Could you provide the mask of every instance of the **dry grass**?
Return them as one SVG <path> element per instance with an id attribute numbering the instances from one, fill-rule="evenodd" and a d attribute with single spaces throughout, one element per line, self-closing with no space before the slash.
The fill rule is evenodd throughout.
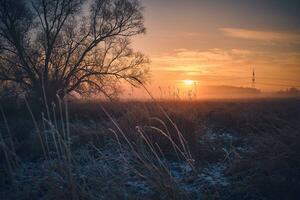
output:
<path id="1" fill-rule="evenodd" d="M 0 194 L 1 199 L 194 199 L 298 199 L 300 184 L 300 124 L 300 101 L 291 99 L 275 100 L 239 100 L 188 102 L 161 102 L 157 103 L 145 102 L 74 102 L 69 105 L 59 100 L 59 105 L 53 105 L 47 108 L 44 114 L 35 111 L 34 107 L 25 103 L 23 107 L 4 107 L 1 126 L 1 165 Z"/>

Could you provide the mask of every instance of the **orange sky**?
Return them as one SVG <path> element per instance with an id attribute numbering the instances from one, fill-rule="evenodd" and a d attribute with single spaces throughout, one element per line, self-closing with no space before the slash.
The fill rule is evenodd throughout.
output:
<path id="1" fill-rule="evenodd" d="M 295 1 L 285 1 L 286 5 L 277 4 L 272 1 L 262 1 L 255 0 L 241 3 L 236 0 L 217 0 L 216 3 L 212 1 L 180 0 L 167 0 L 163 1 L 153 0 L 142 0 L 145 10 L 145 24 L 147 28 L 147 34 L 134 39 L 133 47 L 149 56 L 151 60 L 150 68 L 151 72 L 150 88 L 155 91 L 159 87 L 177 87 L 183 89 L 189 86 L 181 80 L 195 80 L 195 84 L 203 86 L 208 85 L 216 85 L 251 86 L 251 76 L 254 67 L 256 74 L 256 87 L 264 91 L 272 91 L 284 89 L 290 86 L 300 86 L 300 25 L 297 19 L 299 15 L 294 8 Z"/>

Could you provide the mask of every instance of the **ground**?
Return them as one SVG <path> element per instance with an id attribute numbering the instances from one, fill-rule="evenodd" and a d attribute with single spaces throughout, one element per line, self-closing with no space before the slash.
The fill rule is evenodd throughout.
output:
<path id="1" fill-rule="evenodd" d="M 62 103 L 62 108 L 58 105 L 43 114 L 35 109 L 32 105 L 28 108 L 23 104 L 2 103 L 3 115 L 1 119 L 0 199 L 200 199 L 300 199 L 300 99 L 273 99 L 243 100 L 218 100 L 150 102 L 76 102 Z"/>

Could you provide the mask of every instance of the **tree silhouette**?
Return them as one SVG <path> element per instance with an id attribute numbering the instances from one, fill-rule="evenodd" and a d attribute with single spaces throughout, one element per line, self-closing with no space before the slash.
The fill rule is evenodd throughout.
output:
<path id="1" fill-rule="evenodd" d="M 113 97 L 116 93 L 120 81 L 124 80 L 136 86 L 144 81 L 146 76 L 148 59 L 142 54 L 133 50 L 130 45 L 130 38 L 134 36 L 145 32 L 141 3 L 137 0 L 34 0 L 30 2 L 23 0 L 0 0 L 0 82 L 17 86 L 19 90 L 24 91 L 32 97 L 41 100 L 45 99 L 49 102 L 55 101 L 57 94 L 62 98 L 66 95 L 74 91 L 82 95 L 100 92 L 109 97 Z"/>

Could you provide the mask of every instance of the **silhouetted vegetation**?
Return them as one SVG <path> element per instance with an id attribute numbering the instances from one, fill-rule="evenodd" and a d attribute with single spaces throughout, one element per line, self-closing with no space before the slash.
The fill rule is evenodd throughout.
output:
<path id="1" fill-rule="evenodd" d="M 149 61 L 142 53 L 134 52 L 130 45 L 130 37 L 146 32 L 143 22 L 142 8 L 139 1 L 135 0 L 96 0 L 92 1 L 82 0 L 35 0 L 31 1 L 19 0 L 0 0 L 0 74 L 1 88 L 24 94 L 33 99 L 37 99 L 46 103 L 56 102 L 58 95 L 61 99 L 68 94 L 80 94 L 81 96 L 100 93 L 112 98 L 118 93 L 120 80 L 124 80 L 134 85 L 144 82 L 147 69 L 144 65 Z"/>
<path id="2" fill-rule="evenodd" d="M 49 120 L 45 116 L 35 115 L 35 123 L 25 107 L 14 108 L 15 112 L 9 108 L 3 108 L 4 114 L 1 118 L 1 170 L 0 191 L 1 199 L 152 199 L 295 199 L 299 199 L 300 175 L 300 165 L 299 161 L 300 143 L 299 121 L 300 117 L 300 102 L 296 99 L 254 99 L 248 100 L 166 101 L 158 104 L 151 102 L 77 102 L 69 103 L 67 113 L 64 108 Z M 24 113 L 22 118 L 18 113 Z"/>

